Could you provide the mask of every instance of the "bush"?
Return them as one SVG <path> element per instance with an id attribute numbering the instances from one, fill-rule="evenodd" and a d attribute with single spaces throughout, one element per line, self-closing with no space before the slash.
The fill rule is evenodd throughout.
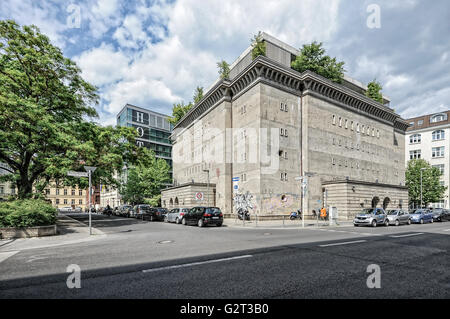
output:
<path id="1" fill-rule="evenodd" d="M 0 227 L 24 227 L 43 226 L 52 225 L 56 223 L 57 210 L 43 200 L 38 200 L 28 199 L 26 200 L 19 200 L 0 203 Z"/>

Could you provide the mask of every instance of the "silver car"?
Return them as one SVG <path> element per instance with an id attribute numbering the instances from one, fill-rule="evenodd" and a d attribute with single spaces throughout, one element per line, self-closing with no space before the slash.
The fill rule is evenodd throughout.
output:
<path id="1" fill-rule="evenodd" d="M 382 225 L 389 226 L 389 222 L 388 222 L 386 213 L 385 213 L 384 209 L 380 208 L 372 208 L 370 209 L 363 209 L 360 213 L 356 215 L 353 222 L 354 226 L 370 226 L 375 227 L 378 225 Z"/>
<path id="2" fill-rule="evenodd" d="M 180 224 L 185 214 L 188 213 L 189 209 L 187 208 L 177 208 L 170 210 L 169 213 L 168 213 L 165 218 L 165 222 L 174 222 L 178 224 Z"/>
<path id="3" fill-rule="evenodd" d="M 387 213 L 387 217 L 389 221 L 389 224 L 392 225 L 398 226 L 401 224 L 406 224 L 410 225 L 411 223 L 411 219 L 409 213 L 402 210 L 389 210 Z"/>

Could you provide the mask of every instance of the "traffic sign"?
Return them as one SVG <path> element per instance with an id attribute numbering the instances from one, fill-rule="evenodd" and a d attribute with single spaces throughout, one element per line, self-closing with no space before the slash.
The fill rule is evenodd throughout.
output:
<path id="1" fill-rule="evenodd" d="M 203 200 L 203 194 L 202 192 L 198 192 L 195 194 L 195 198 L 198 202 L 199 201 Z"/>
<path id="2" fill-rule="evenodd" d="M 88 177 L 88 172 L 82 172 L 72 171 L 68 171 L 67 174 L 68 176 L 77 177 Z"/>
<path id="3" fill-rule="evenodd" d="M 234 182 L 236 182 L 240 180 L 240 178 L 238 177 L 233 177 L 232 180 Z"/>

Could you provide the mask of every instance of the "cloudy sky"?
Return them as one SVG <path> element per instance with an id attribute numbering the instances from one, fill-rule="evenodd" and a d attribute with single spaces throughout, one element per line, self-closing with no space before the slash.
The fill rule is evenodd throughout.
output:
<path id="1" fill-rule="evenodd" d="M 115 116 L 126 102 L 170 115 L 173 102 L 190 101 L 196 86 L 209 87 L 218 77 L 216 62 L 223 58 L 231 64 L 250 44 L 250 40 L 260 29 L 298 48 L 314 40 L 323 42 L 328 54 L 343 61 L 348 75 L 366 84 L 375 78 L 383 84 L 383 93 L 391 98 L 391 106 L 405 118 L 450 109 L 450 2 L 446 0 L 421 1 L 415 0 L 378 1 L 336 0 L 282 0 L 266 1 L 224 0 L 130 1 L 108 0 L 0 0 L 0 19 L 13 19 L 22 24 L 34 24 L 82 68 L 84 78 L 99 88 L 101 101 L 97 108 L 100 115 L 99 122 L 106 125 L 115 123 Z M 376 12 L 372 4 L 379 8 L 379 20 L 374 20 Z"/>

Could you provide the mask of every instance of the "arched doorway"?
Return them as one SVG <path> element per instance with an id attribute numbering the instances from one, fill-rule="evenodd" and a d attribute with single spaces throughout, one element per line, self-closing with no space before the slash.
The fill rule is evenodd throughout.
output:
<path id="1" fill-rule="evenodd" d="M 171 198 L 169 202 L 169 208 L 173 208 L 173 199 Z"/>
<path id="2" fill-rule="evenodd" d="M 389 205 L 390 201 L 391 201 L 389 197 L 385 197 L 387 198 L 384 198 L 383 203 L 383 209 L 386 210 L 386 209 Z"/>
<path id="3" fill-rule="evenodd" d="M 175 199 L 175 207 L 178 207 L 179 205 L 179 201 L 177 196 Z"/>
<path id="4" fill-rule="evenodd" d="M 376 207 L 378 204 L 380 200 L 379 197 L 375 196 L 374 198 L 373 196 L 372 203 L 372 208 L 376 208 Z"/>

